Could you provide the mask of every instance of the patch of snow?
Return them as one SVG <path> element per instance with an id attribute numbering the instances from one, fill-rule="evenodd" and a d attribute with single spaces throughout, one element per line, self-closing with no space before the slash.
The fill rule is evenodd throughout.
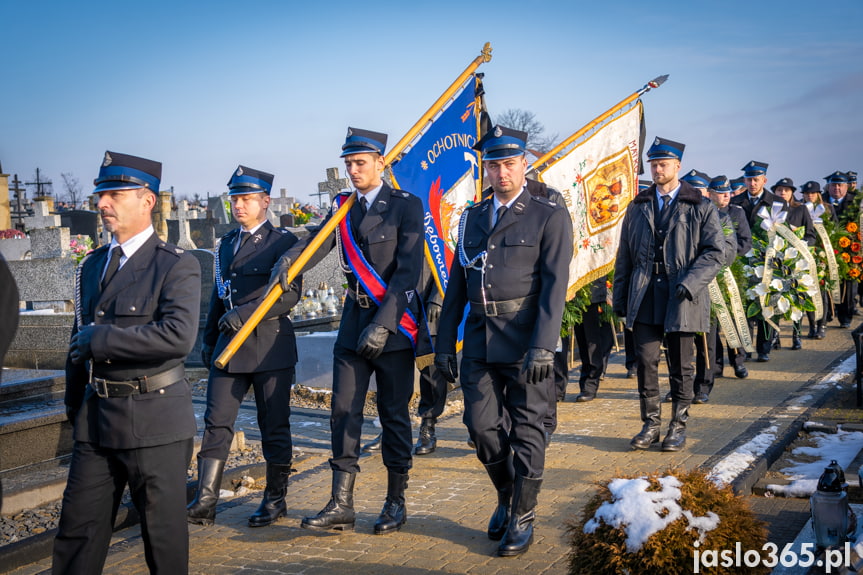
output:
<path id="1" fill-rule="evenodd" d="M 776 439 L 777 425 L 772 425 L 746 443 L 736 449 L 717 463 L 708 474 L 708 479 L 718 486 L 721 487 L 730 483 L 746 469 L 756 458 L 764 453 Z"/>
<path id="2" fill-rule="evenodd" d="M 836 434 L 829 434 L 821 432 L 814 432 L 810 435 L 816 445 L 796 447 L 791 454 L 815 459 L 812 461 L 791 461 L 791 465 L 780 471 L 793 481 L 788 485 L 775 485 L 767 486 L 775 493 L 793 497 L 809 496 L 816 490 L 818 479 L 832 460 L 836 460 L 843 469 L 847 468 L 863 448 L 863 432 L 848 432 L 840 429 Z"/>
<path id="3" fill-rule="evenodd" d="M 651 535 L 660 531 L 681 517 L 685 517 L 689 524 L 687 529 L 697 529 L 701 540 L 708 531 L 715 528 L 720 522 L 719 516 L 712 512 L 703 517 L 695 517 L 690 511 L 682 509 L 678 502 L 681 496 L 679 479 L 673 476 L 666 476 L 658 478 L 661 489 L 657 491 L 648 491 L 651 485 L 646 478 L 625 479 L 615 478 L 607 485 L 612 497 L 612 502 L 603 502 L 589 521 L 584 526 L 584 533 L 593 533 L 603 522 L 615 528 L 623 528 L 627 536 L 626 542 L 627 552 L 637 552 Z"/>

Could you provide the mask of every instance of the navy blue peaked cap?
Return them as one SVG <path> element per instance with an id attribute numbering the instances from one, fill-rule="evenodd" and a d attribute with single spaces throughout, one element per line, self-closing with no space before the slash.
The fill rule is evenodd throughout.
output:
<path id="1" fill-rule="evenodd" d="M 709 186 L 709 190 L 713 192 L 720 193 L 731 193 L 732 189 L 730 181 L 725 175 L 720 175 L 715 177 L 710 181 Z"/>
<path id="2" fill-rule="evenodd" d="M 144 188 L 158 194 L 161 176 L 162 163 L 143 158 L 114 152 L 106 151 L 97 177 L 94 181 L 95 188 L 93 193 L 98 194 L 103 192 Z"/>
<path id="3" fill-rule="evenodd" d="M 384 156 L 387 140 L 386 134 L 349 127 L 347 133 L 345 142 L 342 148 L 341 158 L 348 155 L 362 153 L 377 153 Z"/>
<path id="4" fill-rule="evenodd" d="M 824 178 L 828 183 L 848 183 L 849 181 L 847 174 L 840 171 L 837 171 Z"/>
<path id="5" fill-rule="evenodd" d="M 685 144 L 684 144 L 660 137 L 656 137 L 653 143 L 647 151 L 647 156 L 648 160 L 673 159 L 682 160 Z"/>
<path id="6" fill-rule="evenodd" d="M 528 134 L 525 132 L 498 125 L 486 133 L 472 148 L 480 151 L 484 160 L 500 160 L 524 155 L 526 150 Z"/>
<path id="7" fill-rule="evenodd" d="M 741 169 L 744 173 L 744 177 L 749 177 L 751 178 L 763 175 L 766 175 L 768 166 L 768 164 L 763 162 L 754 161 L 750 161 Z"/>
<path id="8" fill-rule="evenodd" d="M 253 193 L 263 193 L 270 194 L 272 187 L 274 176 L 271 174 L 240 165 L 233 173 L 228 183 L 229 195 L 239 195 Z"/>
<path id="9" fill-rule="evenodd" d="M 695 188 L 706 188 L 709 186 L 711 179 L 707 174 L 694 169 L 692 169 L 680 179 L 688 183 Z"/>

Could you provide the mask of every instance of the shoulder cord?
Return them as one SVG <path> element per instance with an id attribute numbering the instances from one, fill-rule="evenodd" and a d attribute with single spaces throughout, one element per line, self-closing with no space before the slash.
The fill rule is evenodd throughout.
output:
<path id="1" fill-rule="evenodd" d="M 231 295 L 231 280 L 223 281 L 220 260 L 220 248 L 223 238 L 220 237 L 215 246 L 215 278 L 219 300 L 220 298 L 229 310 L 233 307 Z"/>

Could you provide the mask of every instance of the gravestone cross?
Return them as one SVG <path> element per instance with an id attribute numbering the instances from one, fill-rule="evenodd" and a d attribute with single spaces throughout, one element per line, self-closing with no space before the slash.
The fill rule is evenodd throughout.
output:
<path id="1" fill-rule="evenodd" d="M 318 183 L 318 194 L 312 194 L 317 196 L 319 200 L 319 207 L 323 207 L 321 196 L 328 195 L 331 202 L 338 193 L 344 189 L 349 188 L 349 180 L 345 178 L 339 178 L 339 169 L 336 167 L 326 169 L 327 179 L 326 181 Z"/>
<path id="2" fill-rule="evenodd" d="M 177 243 L 178 247 L 187 250 L 193 250 L 197 248 L 191 237 L 189 219 L 188 200 L 180 200 L 177 210 L 177 218 L 179 225 L 179 238 Z"/>

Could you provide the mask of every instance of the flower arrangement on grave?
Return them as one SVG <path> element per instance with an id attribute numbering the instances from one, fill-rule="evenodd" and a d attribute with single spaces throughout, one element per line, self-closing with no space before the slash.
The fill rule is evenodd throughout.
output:
<path id="1" fill-rule="evenodd" d="M 766 543 L 767 531 L 765 524 L 756 518 L 744 498 L 734 494 L 730 486 L 720 487 L 697 469 L 689 471 L 670 469 L 641 476 L 632 475 L 599 482 L 597 492 L 586 504 L 578 521 L 568 523 L 570 545 L 569 574 L 608 575 L 622 573 L 692 573 L 697 560 L 702 572 L 714 574 L 749 573 L 764 573 L 770 570 L 765 567 L 724 566 L 713 562 L 719 558 L 704 553 L 711 550 L 735 549 L 738 542 L 742 549 L 763 549 Z"/>
<path id="2" fill-rule="evenodd" d="M 76 263 L 80 263 L 83 258 L 93 250 L 93 241 L 91 237 L 87 235 L 78 234 L 70 238 L 69 248 L 71 257 L 75 259 Z"/>
<path id="3" fill-rule="evenodd" d="M 762 218 L 761 226 L 767 235 L 753 234 L 752 249 L 746 254 L 748 261 L 743 269 L 747 282 L 746 298 L 749 302 L 747 309 L 747 317 L 761 316 L 773 328 L 778 330 L 777 320 L 783 319 L 799 322 L 807 311 L 814 311 L 817 319 L 823 316 L 817 265 L 812 250 L 802 239 L 806 229 L 802 226 L 793 231 L 784 223 L 786 214 L 779 203 L 775 203 L 770 210 L 763 206 L 759 214 Z"/>
<path id="4" fill-rule="evenodd" d="M 300 226 L 305 224 L 309 221 L 311 216 L 300 208 L 299 204 L 295 204 L 295 206 L 290 209 L 290 213 L 294 216 L 294 221 L 296 226 Z"/>
<path id="5" fill-rule="evenodd" d="M 15 229 L 5 229 L 0 231 L 0 239 L 21 239 L 26 238 L 26 234 L 25 234 L 19 230 Z"/>

